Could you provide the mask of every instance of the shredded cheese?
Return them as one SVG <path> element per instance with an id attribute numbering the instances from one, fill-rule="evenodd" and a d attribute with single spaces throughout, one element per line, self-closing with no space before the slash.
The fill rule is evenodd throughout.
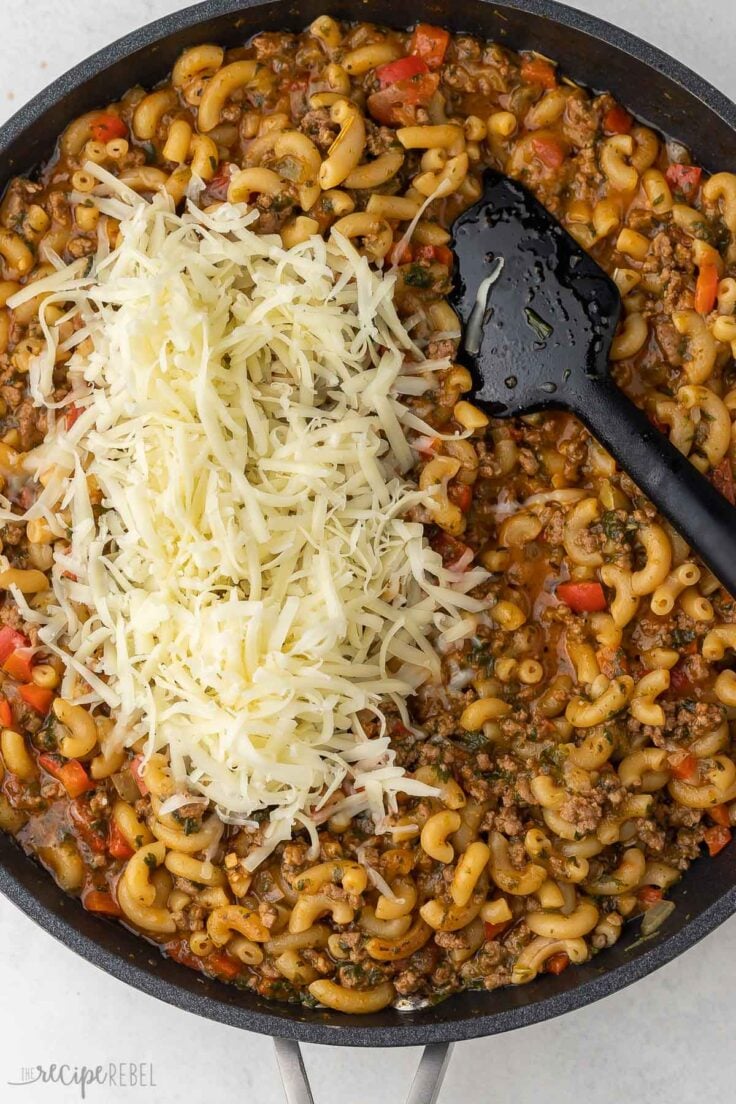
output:
<path id="1" fill-rule="evenodd" d="M 383 709 L 392 701 L 407 722 L 406 700 L 422 682 L 440 673 L 432 638 L 486 605 L 469 593 L 487 577 L 482 570 L 447 571 L 406 511 L 432 500 L 405 475 L 416 460 L 411 435 L 432 433 L 400 400 L 426 391 L 442 362 L 426 361 L 397 316 L 392 300 L 394 276 L 375 273 L 345 238 L 316 238 L 285 251 L 278 238 L 251 232 L 256 213 L 227 203 L 206 214 L 191 204 L 178 216 L 164 196 L 147 203 L 98 167 L 89 165 L 101 182 L 95 201 L 104 214 L 120 220 L 120 241 L 111 252 L 101 247 L 86 275 L 78 262 L 17 293 L 11 305 L 44 291 L 48 302 L 66 303 L 75 326 L 68 369 L 78 416 L 68 428 L 62 413 L 28 463 L 45 485 L 26 517 L 42 516 L 59 525 L 61 509 L 71 512 L 70 548 L 55 555 L 51 596 L 33 603 L 41 640 L 68 664 L 61 693 L 84 692 L 80 700 L 108 704 L 117 720 L 113 738 L 131 745 L 145 736 L 147 752 L 168 748 L 174 778 L 213 802 L 223 821 L 252 824 L 253 813 L 269 810 L 263 844 L 248 857 L 250 869 L 300 826 L 313 836 L 320 812 L 372 813 L 378 825 L 396 807 L 396 793 L 431 794 L 432 788 L 405 776 L 391 748 Z M 54 418 L 51 391 L 59 328 L 46 327 L 47 348 L 32 369 L 33 393 Z M 378 717 L 380 734 L 370 739 L 360 718 Z M 6 499 L 1 517 L 18 520 Z"/>

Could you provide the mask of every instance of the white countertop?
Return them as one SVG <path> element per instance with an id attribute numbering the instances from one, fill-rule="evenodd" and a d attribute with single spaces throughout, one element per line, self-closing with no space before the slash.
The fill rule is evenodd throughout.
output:
<path id="1" fill-rule="evenodd" d="M 726 1103 L 736 1099 L 736 1062 L 734 1058 L 736 919 L 731 920 L 693 950 L 636 986 L 564 1018 L 496 1038 L 465 1043 L 455 1049 L 439 1104 L 566 1104 L 576 1100 L 607 1104 L 628 1100 L 690 1104 L 706 1100 Z M 88 1088 L 87 1100 L 94 1104 L 150 1101 L 165 1104 L 214 1099 L 257 1104 L 282 1104 L 283 1096 L 270 1044 L 266 1039 L 212 1023 L 164 1005 L 118 983 L 55 942 L 0 897 L 0 1100 L 9 1104 L 77 1104 L 80 1090 L 52 1084 L 5 1087 L 20 1078 L 22 1067 L 58 1063 L 93 1066 L 115 1062 L 153 1063 L 154 1088 Z M 182 6 L 174 0 L 1 0 L 3 19 L 0 34 L 0 122 L 57 75 L 118 36 Z M 644 36 L 690 65 L 734 98 L 736 94 L 733 44 L 736 33 L 736 4 L 731 0 L 580 0 L 577 5 Z M 313 1081 L 316 1104 L 393 1104 L 405 1098 L 420 1053 L 417 1049 L 376 1052 L 351 1049 L 305 1047 L 306 1062 Z"/>

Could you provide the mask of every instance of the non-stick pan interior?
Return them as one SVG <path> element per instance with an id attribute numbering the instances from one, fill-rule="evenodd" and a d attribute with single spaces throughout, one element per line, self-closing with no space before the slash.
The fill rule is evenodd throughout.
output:
<path id="1" fill-rule="evenodd" d="M 594 88 L 609 88 L 635 113 L 691 147 L 696 159 L 710 169 L 735 169 L 736 107 L 708 84 L 651 47 L 595 19 L 544 0 L 517 0 L 516 4 L 467 0 L 461 5 L 435 0 L 418 0 L 403 17 L 389 0 L 372 0 L 371 5 L 346 0 L 254 3 L 215 0 L 173 15 L 116 43 L 60 79 L 0 129 L 0 191 L 11 175 L 26 172 L 50 155 L 59 132 L 78 114 L 111 101 L 137 82 L 150 87 L 162 79 L 184 47 L 206 40 L 238 45 L 258 30 L 299 30 L 326 8 L 337 17 L 395 25 L 422 19 L 521 48 L 533 48 L 558 61 L 571 77 Z M 95 918 L 69 897 L 7 837 L 0 833 L 0 888 L 33 919 L 74 950 L 116 976 L 168 1002 L 234 1026 L 316 1042 L 349 1045 L 410 1045 L 490 1034 L 555 1016 L 612 992 L 652 971 L 697 941 L 736 910 L 736 851 L 729 847 L 714 860 L 697 862 L 672 894 L 678 908 L 652 938 L 641 941 L 635 921 L 616 945 L 588 963 L 555 977 L 547 975 L 529 985 L 492 992 L 472 991 L 430 1008 L 407 1012 L 388 1010 L 370 1017 L 352 1018 L 330 1012 L 265 1001 L 246 992 L 205 978 L 161 956 L 156 948 L 116 924 Z"/>

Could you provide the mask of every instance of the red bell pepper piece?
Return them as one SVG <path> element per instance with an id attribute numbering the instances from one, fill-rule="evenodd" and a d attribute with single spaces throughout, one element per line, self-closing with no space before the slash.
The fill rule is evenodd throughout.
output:
<path id="1" fill-rule="evenodd" d="M 605 132 L 611 134 L 628 134 L 632 128 L 633 120 L 631 115 L 620 105 L 616 104 L 609 109 L 606 113 L 603 120 L 603 127 Z"/>
<path id="2" fill-rule="evenodd" d="M 28 647 L 30 643 L 27 637 L 22 633 L 8 626 L 3 626 L 0 630 L 0 664 L 3 664 L 12 652 L 19 648 Z"/>
<path id="3" fill-rule="evenodd" d="M 536 84 L 548 89 L 554 89 L 557 84 L 556 72 L 554 66 L 543 58 L 536 56 L 528 56 L 523 59 L 521 70 L 521 76 L 523 81 L 530 84 Z"/>
<path id="4" fill-rule="evenodd" d="M 383 88 L 425 73 L 429 71 L 427 63 L 419 56 L 407 56 L 385 64 L 376 68 L 375 75 Z"/>
<path id="5" fill-rule="evenodd" d="M 672 763 L 669 763 L 669 768 L 673 776 L 679 780 L 686 781 L 692 780 L 698 772 L 698 759 L 690 753 Z"/>
<path id="6" fill-rule="evenodd" d="M 107 848 L 109 852 L 115 859 L 126 860 L 132 857 L 135 852 L 123 835 L 115 821 L 111 820 L 109 824 L 109 828 Z"/>
<path id="7" fill-rule="evenodd" d="M 237 977 L 240 973 L 242 968 L 240 963 L 229 957 L 226 953 L 220 952 L 216 952 L 208 955 L 204 962 L 207 970 L 212 972 L 222 979 L 230 981 Z"/>
<path id="8" fill-rule="evenodd" d="M 712 264 L 705 264 L 700 268 L 696 284 L 694 305 L 697 312 L 701 314 L 708 314 L 712 311 L 716 301 L 719 281 L 718 269 Z"/>
<path id="9" fill-rule="evenodd" d="M 89 911 L 103 915 L 113 916 L 117 917 L 122 916 L 122 911 L 110 893 L 98 890 L 90 890 L 82 895 L 82 901 L 83 907 Z"/>
<path id="10" fill-rule="evenodd" d="M 60 781 L 71 798 L 79 797 L 83 793 L 95 787 L 95 783 L 91 780 L 82 764 L 77 760 L 72 759 L 65 762 L 57 755 L 53 754 L 42 753 L 38 758 L 39 763 L 45 771 Z"/>
<path id="11" fill-rule="evenodd" d="M 19 693 L 21 698 L 38 713 L 44 716 L 48 714 L 54 699 L 54 691 L 50 689 L 37 686 L 33 682 L 20 686 Z"/>
<path id="12" fill-rule="evenodd" d="M 707 810 L 708 815 L 713 819 L 715 823 L 725 828 L 731 828 L 731 822 L 728 806 L 724 804 L 720 804 L 712 807 Z"/>
<path id="13" fill-rule="evenodd" d="M 560 584 L 556 589 L 556 594 L 559 600 L 576 612 L 591 612 L 602 611 L 607 608 L 607 602 L 602 585 L 598 582 L 571 582 Z"/>
<path id="14" fill-rule="evenodd" d="M 201 971 L 204 964 L 204 959 L 194 955 L 190 948 L 187 939 L 178 939 L 166 944 L 165 949 L 167 955 L 175 961 L 192 969 Z"/>
<path id="15" fill-rule="evenodd" d="M 28 683 L 32 677 L 32 667 L 33 649 L 24 647 L 20 647 L 11 652 L 3 664 L 3 670 L 10 676 L 18 681 Z"/>
<path id="16" fill-rule="evenodd" d="M 80 797 L 72 801 L 69 808 L 72 821 L 78 834 L 92 851 L 99 854 L 104 854 L 106 850 L 106 837 L 99 819 L 91 810 L 88 800 Z"/>
<path id="17" fill-rule="evenodd" d="M 443 63 L 450 39 L 450 34 L 445 29 L 424 23 L 420 23 L 416 26 L 409 44 L 409 53 L 421 57 L 431 69 L 439 69 Z"/>
<path id="18" fill-rule="evenodd" d="M 427 72 L 398 82 L 369 96 L 367 102 L 368 111 L 376 121 L 386 126 L 402 126 L 415 125 L 417 118 L 417 108 L 427 104 L 439 86 L 439 77 L 437 73 Z"/>
<path id="19" fill-rule="evenodd" d="M 663 899 L 664 893 L 662 889 L 656 886 L 650 885 L 645 885 L 639 889 L 636 895 L 640 903 L 648 907 Z"/>
<path id="20" fill-rule="evenodd" d="M 4 698 L 0 698 L 0 727 L 11 727 L 13 722 L 12 710 L 9 702 Z"/>
<path id="21" fill-rule="evenodd" d="M 532 147 L 537 158 L 546 166 L 551 169 L 559 169 L 564 162 L 565 158 L 565 150 L 561 142 L 557 139 L 553 137 L 536 137 L 532 139 Z"/>

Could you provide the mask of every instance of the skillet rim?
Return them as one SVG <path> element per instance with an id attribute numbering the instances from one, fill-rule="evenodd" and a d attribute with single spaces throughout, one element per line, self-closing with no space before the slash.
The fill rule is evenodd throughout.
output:
<path id="1" fill-rule="evenodd" d="M 500 1033 L 539 1022 L 577 1009 L 620 990 L 665 965 L 703 938 L 736 912 L 736 883 L 730 887 L 694 918 L 686 921 L 680 930 L 652 944 L 648 950 L 572 988 L 556 991 L 540 980 L 549 994 L 522 1005 L 491 1013 L 418 1023 L 361 1025 L 359 1018 L 329 1012 L 313 1012 L 314 1019 L 298 1019 L 295 1010 L 305 1016 L 303 1007 L 270 1002 L 268 1008 L 248 1008 L 165 979 L 120 952 L 110 950 L 101 942 L 105 927 L 100 927 L 100 940 L 86 934 L 60 909 L 51 908 L 10 870 L 0 863 L 0 891 L 33 921 L 73 951 L 112 976 L 171 1005 L 235 1027 L 316 1044 L 389 1047 L 451 1042 Z M 79 86 L 135 52 L 204 21 L 264 6 L 264 0 L 205 0 L 147 24 L 114 41 L 64 73 L 19 109 L 0 129 L 0 156 L 49 110 Z M 736 132 L 736 105 L 725 95 L 685 65 L 644 40 L 597 17 L 551 0 L 500 0 L 504 6 L 547 19 L 615 47 L 685 89 Z M 147 956 L 148 944 L 140 940 L 141 964 Z"/>

